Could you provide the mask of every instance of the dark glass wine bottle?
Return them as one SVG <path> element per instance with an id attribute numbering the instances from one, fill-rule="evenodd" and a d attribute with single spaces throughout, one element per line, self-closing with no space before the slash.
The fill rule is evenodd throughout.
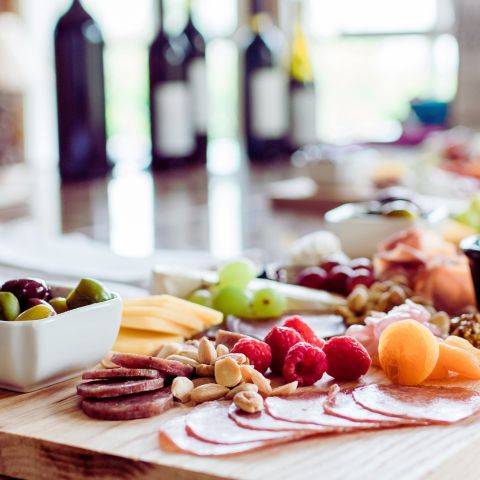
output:
<path id="1" fill-rule="evenodd" d="M 244 69 L 245 131 L 248 155 L 252 161 L 265 161 L 281 156 L 285 152 L 289 125 L 288 102 L 288 76 L 280 64 L 280 53 L 275 43 L 270 40 L 268 31 L 271 27 L 271 20 L 264 7 L 263 0 L 253 0 L 250 26 L 253 34 L 250 42 L 245 51 Z"/>
<path id="2" fill-rule="evenodd" d="M 302 12 L 302 0 L 296 0 L 296 10 L 293 37 L 293 41 L 291 51 L 289 93 L 290 103 L 290 126 L 289 143 L 291 150 L 295 150 L 306 144 L 314 143 L 318 140 L 317 133 L 316 95 L 312 65 L 310 59 L 307 39 L 304 33 L 302 23 L 303 19 Z"/>
<path id="3" fill-rule="evenodd" d="M 160 21 L 159 31 L 150 48 L 149 57 L 150 85 L 150 107 L 152 150 L 152 169 L 157 170 L 163 170 L 191 164 L 195 151 L 195 133 L 185 57 L 187 53 L 178 39 L 171 39 L 164 28 L 164 9 L 162 0 L 157 0 L 159 5 Z"/>
<path id="4" fill-rule="evenodd" d="M 205 40 L 194 24 L 192 16 L 192 0 L 187 0 L 188 14 L 188 20 L 183 34 L 186 40 L 186 60 L 187 76 L 190 88 L 194 123 L 196 138 L 196 147 L 194 156 L 195 163 L 206 163 L 207 142 L 208 120 L 208 95 L 206 61 L 206 45 Z"/>
<path id="5" fill-rule="evenodd" d="M 55 31 L 55 53 L 59 147 L 61 177 L 65 180 L 76 180 L 92 178 L 105 175 L 110 168 L 107 158 L 106 143 L 105 104 L 103 54 L 104 44 L 100 29 L 91 16 L 85 11 L 79 0 L 74 0 L 69 10 L 58 21 Z"/>

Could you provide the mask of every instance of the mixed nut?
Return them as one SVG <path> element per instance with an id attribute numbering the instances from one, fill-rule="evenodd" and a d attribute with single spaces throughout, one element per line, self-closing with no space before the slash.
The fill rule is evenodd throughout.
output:
<path id="1" fill-rule="evenodd" d="M 43 280 L 31 278 L 9 280 L 0 287 L 0 321 L 24 321 L 44 319 L 77 308 L 111 299 L 112 295 L 97 281 L 92 279 L 82 279 L 66 298 L 62 297 L 53 297 L 51 290 Z"/>

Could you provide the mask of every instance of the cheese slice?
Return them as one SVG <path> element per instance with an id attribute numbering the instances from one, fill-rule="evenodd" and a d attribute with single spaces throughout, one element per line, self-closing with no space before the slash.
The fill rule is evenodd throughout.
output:
<path id="1" fill-rule="evenodd" d="M 174 342 L 183 342 L 184 338 L 179 335 L 175 335 L 139 330 L 125 328 L 121 328 L 114 346 L 113 346 L 112 350 L 126 353 L 134 353 L 148 355 L 156 354 L 163 345 Z"/>
<path id="2" fill-rule="evenodd" d="M 133 329 L 163 333 L 176 335 L 180 335 L 185 337 L 189 337 L 196 333 L 196 330 L 172 322 L 164 318 L 156 316 L 138 316 L 129 314 L 127 309 L 122 318 L 121 326 L 125 328 Z"/>

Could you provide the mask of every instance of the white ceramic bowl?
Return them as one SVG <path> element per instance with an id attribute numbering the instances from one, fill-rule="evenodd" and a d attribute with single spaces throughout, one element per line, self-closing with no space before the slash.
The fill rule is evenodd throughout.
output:
<path id="1" fill-rule="evenodd" d="M 441 207 L 434 208 L 424 217 L 413 219 L 405 219 L 372 214 L 362 214 L 365 203 L 348 203 L 327 212 L 325 218 L 327 228 L 338 236 L 341 242 L 343 251 L 352 258 L 361 257 L 371 257 L 377 250 L 378 244 L 394 234 L 411 227 L 416 226 L 426 227 L 440 232 L 444 221 L 448 215 L 448 211 Z"/>
<path id="2" fill-rule="evenodd" d="M 116 293 L 114 299 L 83 307 L 41 320 L 27 321 L 0 321 L 0 388 L 21 392 L 33 391 L 73 377 L 81 372 L 94 366 L 110 351 L 116 339 L 121 323 L 122 301 Z M 50 286 L 54 296 L 67 296 L 71 289 L 57 286 Z"/>

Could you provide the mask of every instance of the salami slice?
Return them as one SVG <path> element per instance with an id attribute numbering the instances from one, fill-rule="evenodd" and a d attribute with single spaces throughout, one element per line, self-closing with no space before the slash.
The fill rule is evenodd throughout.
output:
<path id="1" fill-rule="evenodd" d="M 90 371 L 86 372 L 82 375 L 82 379 L 87 380 L 99 380 L 103 379 L 126 378 L 159 378 L 159 371 L 152 369 L 132 369 L 120 367 L 121 368 L 109 369 L 103 369 Z"/>
<path id="2" fill-rule="evenodd" d="M 130 353 L 116 353 L 112 355 L 111 361 L 116 364 L 120 365 L 122 367 L 130 368 L 153 369 L 160 371 L 163 374 L 169 376 L 190 376 L 193 371 L 193 367 L 179 363 L 181 362 L 161 358 Z"/>
<path id="3" fill-rule="evenodd" d="M 77 394 L 83 397 L 103 398 L 107 398 L 127 395 L 137 393 L 151 391 L 161 389 L 164 385 L 164 379 L 161 377 L 152 379 L 132 380 L 110 380 L 87 382 L 82 383 L 77 386 Z"/>
<path id="4" fill-rule="evenodd" d="M 212 443 L 228 445 L 269 440 L 281 439 L 285 437 L 295 437 L 296 432 L 269 431 L 248 429 L 238 426 L 228 415 L 230 402 L 220 401 L 214 401 L 200 405 L 190 412 L 186 417 L 186 427 L 187 433 L 201 440 Z"/>
<path id="5" fill-rule="evenodd" d="M 268 413 L 275 418 L 289 422 L 303 423 L 307 423 L 331 427 L 335 427 L 339 431 L 345 431 L 365 429 L 372 429 L 381 427 L 380 423 L 357 422 L 331 415 L 325 412 L 323 407 L 327 397 L 327 392 L 309 392 L 285 397 L 268 397 L 265 401 L 265 405 Z"/>
<path id="6" fill-rule="evenodd" d="M 362 407 L 372 411 L 396 417 L 419 420 L 429 423 L 438 424 L 450 424 L 466 419 L 480 412 L 480 394 L 470 389 L 458 387 L 412 386 L 388 385 L 370 385 L 353 389 L 353 397 Z"/>
<path id="7" fill-rule="evenodd" d="M 239 454 L 257 450 L 286 441 L 291 440 L 288 436 L 279 440 L 268 440 L 254 442 L 233 444 L 218 444 L 202 441 L 188 434 L 185 427 L 185 417 L 177 417 L 166 422 L 162 427 L 159 435 L 160 447 L 165 451 L 177 453 L 186 453 L 201 456 L 221 456 Z"/>
<path id="8" fill-rule="evenodd" d="M 364 408 L 357 403 L 353 398 L 351 389 L 342 391 L 338 388 L 330 391 L 327 399 L 324 404 L 324 410 L 329 414 L 357 422 L 373 422 L 386 427 L 408 424 L 413 425 L 424 424 L 413 419 L 406 419 L 398 417 L 387 416 Z"/>
<path id="9" fill-rule="evenodd" d="M 318 434 L 335 432 L 337 430 L 333 427 L 329 427 L 313 424 L 288 422 L 283 420 L 276 419 L 264 411 L 252 414 L 244 412 L 232 404 L 229 410 L 229 416 L 238 425 L 243 428 L 257 430 L 293 432 L 314 432 Z"/>
<path id="10" fill-rule="evenodd" d="M 107 420 L 128 420 L 151 417 L 162 413 L 174 406 L 173 397 L 169 388 L 152 392 L 142 393 L 127 396 L 104 399 L 96 399 L 88 398 L 82 400 L 81 405 L 82 410 L 89 416 L 96 419 Z"/>

